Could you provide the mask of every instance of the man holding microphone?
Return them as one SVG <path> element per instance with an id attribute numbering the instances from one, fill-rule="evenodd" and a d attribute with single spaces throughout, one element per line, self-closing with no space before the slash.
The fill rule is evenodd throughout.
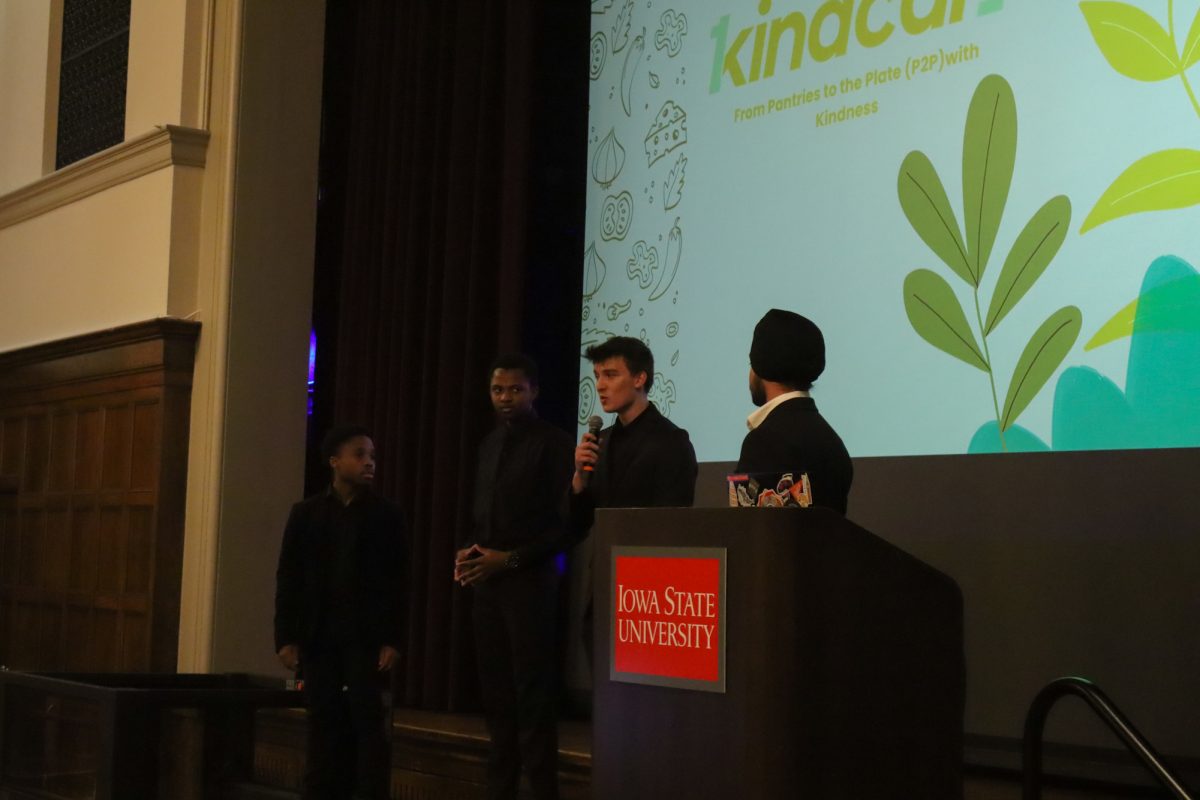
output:
<path id="1" fill-rule="evenodd" d="M 688 432 L 669 421 L 647 397 L 655 377 L 652 351 L 638 338 L 615 337 L 587 349 L 585 356 L 592 362 L 599 400 L 604 411 L 617 415 L 614 424 L 595 433 L 585 433 L 575 450 L 575 472 L 572 478 L 570 504 L 571 526 L 578 536 L 586 536 L 593 524 L 596 508 L 667 507 L 690 507 L 693 503 L 698 466 Z M 581 673 L 589 675 L 593 651 L 593 612 L 591 602 L 592 539 L 588 536 L 572 552 L 570 631 L 572 642 L 582 643 L 586 668 L 570 670 L 576 677 L 569 687 L 586 693 L 591 681 L 582 679 Z"/>
<path id="2" fill-rule="evenodd" d="M 648 394 L 653 385 L 654 367 L 652 352 L 642 341 L 629 337 L 614 337 L 603 343 L 590 347 L 585 354 L 593 366 L 599 400 L 605 412 L 617 414 L 615 423 L 597 434 L 585 433 L 575 452 L 575 472 L 572 482 L 572 520 L 584 529 L 590 529 L 595 507 L 626 507 L 692 506 L 698 465 L 687 431 L 670 422 L 650 401 Z"/>

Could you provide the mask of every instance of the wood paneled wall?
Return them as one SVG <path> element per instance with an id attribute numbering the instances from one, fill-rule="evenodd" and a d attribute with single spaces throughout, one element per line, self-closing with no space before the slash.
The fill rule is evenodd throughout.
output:
<path id="1" fill-rule="evenodd" d="M 177 649 L 189 411 L 194 350 L 200 324 L 178 320 L 160 319 L 0 354 L 0 473 L 16 493 L 0 494 L 0 663 L 14 669 L 69 671 L 175 671 Z"/>

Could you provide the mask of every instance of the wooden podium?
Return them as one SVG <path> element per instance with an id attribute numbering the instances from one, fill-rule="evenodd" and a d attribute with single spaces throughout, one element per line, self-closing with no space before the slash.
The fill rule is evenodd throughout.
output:
<path id="1" fill-rule="evenodd" d="M 715 798 L 816 798 L 838 800 L 962 798 L 962 734 L 965 684 L 961 592 L 951 579 L 838 515 L 825 509 L 619 509 L 599 511 L 594 529 L 593 795 L 597 798 Z M 723 647 L 721 682 L 676 681 L 667 675 L 628 672 L 633 592 L 627 579 L 620 610 L 612 587 L 618 556 L 623 576 L 659 557 L 669 574 L 688 552 L 724 556 L 720 641 Z M 663 631 L 652 618 L 664 603 L 636 623 L 668 645 L 691 645 L 683 625 Z M 617 627 L 622 638 L 614 654 Z"/>

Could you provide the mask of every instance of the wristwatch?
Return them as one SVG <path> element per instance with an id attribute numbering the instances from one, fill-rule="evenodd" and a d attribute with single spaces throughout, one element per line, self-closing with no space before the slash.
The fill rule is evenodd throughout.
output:
<path id="1" fill-rule="evenodd" d="M 509 552 L 506 557 L 504 564 L 505 568 L 511 570 L 519 568 L 520 564 L 520 556 L 518 552 L 514 550 Z"/>

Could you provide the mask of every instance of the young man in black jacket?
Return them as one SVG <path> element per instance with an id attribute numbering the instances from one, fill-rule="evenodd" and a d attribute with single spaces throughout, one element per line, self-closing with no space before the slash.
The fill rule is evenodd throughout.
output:
<path id="1" fill-rule="evenodd" d="M 743 442 L 736 472 L 749 474 L 780 473 L 807 474 L 810 483 L 813 503 L 846 514 L 848 497 L 853 477 L 852 461 L 840 437 L 818 411 L 809 390 L 825 368 L 825 348 L 822 332 L 812 321 L 791 311 L 772 309 L 755 326 L 750 354 L 749 388 L 752 400 L 759 408 L 746 420 L 749 431 Z"/>
<path id="2" fill-rule="evenodd" d="M 604 411 L 616 415 L 615 423 L 596 434 L 585 433 L 575 450 L 575 464 L 570 501 L 571 527 L 581 539 L 591 530 L 596 508 L 667 507 L 689 507 L 693 504 L 698 468 L 695 453 L 687 431 L 674 424 L 648 399 L 654 378 L 653 354 L 645 343 L 633 337 L 616 337 L 588 348 L 585 354 L 593 366 L 598 398 Z M 571 629 L 580 635 L 587 675 L 593 666 L 593 610 L 591 604 L 591 538 L 585 539 L 572 555 Z M 574 686 L 576 703 L 587 689 L 578 678 Z"/>
<path id="3" fill-rule="evenodd" d="M 293 506 L 285 529 L 277 573 L 275 647 L 282 664 L 302 676 L 308 716 L 308 742 L 304 800 L 348 800 L 351 796 L 381 800 L 389 798 L 389 754 L 381 689 L 382 677 L 397 664 L 401 642 L 401 588 L 404 580 L 407 536 L 401 512 L 395 505 L 373 493 L 375 449 L 367 429 L 347 426 L 330 430 L 321 447 L 333 474 L 329 488 Z"/>
<path id="4" fill-rule="evenodd" d="M 698 467 L 694 450 L 687 432 L 670 421 L 648 400 L 654 377 L 653 354 L 641 340 L 630 337 L 615 337 L 587 349 L 586 356 L 593 365 L 598 395 L 603 410 L 616 415 L 616 422 L 596 435 L 585 433 L 575 452 L 575 473 L 572 480 L 572 513 L 576 527 L 591 528 L 593 509 L 607 507 L 690 507 L 693 502 Z"/>
<path id="5" fill-rule="evenodd" d="M 538 418 L 533 406 L 539 388 L 536 364 L 526 356 L 515 354 L 498 357 L 489 372 L 489 389 L 497 425 L 481 444 L 474 493 L 474 524 L 469 539 L 459 542 L 454 571 L 455 581 L 474 588 L 473 612 L 478 666 L 491 741 L 488 769 L 489 800 L 516 800 L 522 767 L 538 800 L 557 799 L 557 650 L 555 636 L 559 574 L 552 557 L 570 546 L 565 519 L 566 494 L 571 474 L 572 440 L 566 433 Z"/>

